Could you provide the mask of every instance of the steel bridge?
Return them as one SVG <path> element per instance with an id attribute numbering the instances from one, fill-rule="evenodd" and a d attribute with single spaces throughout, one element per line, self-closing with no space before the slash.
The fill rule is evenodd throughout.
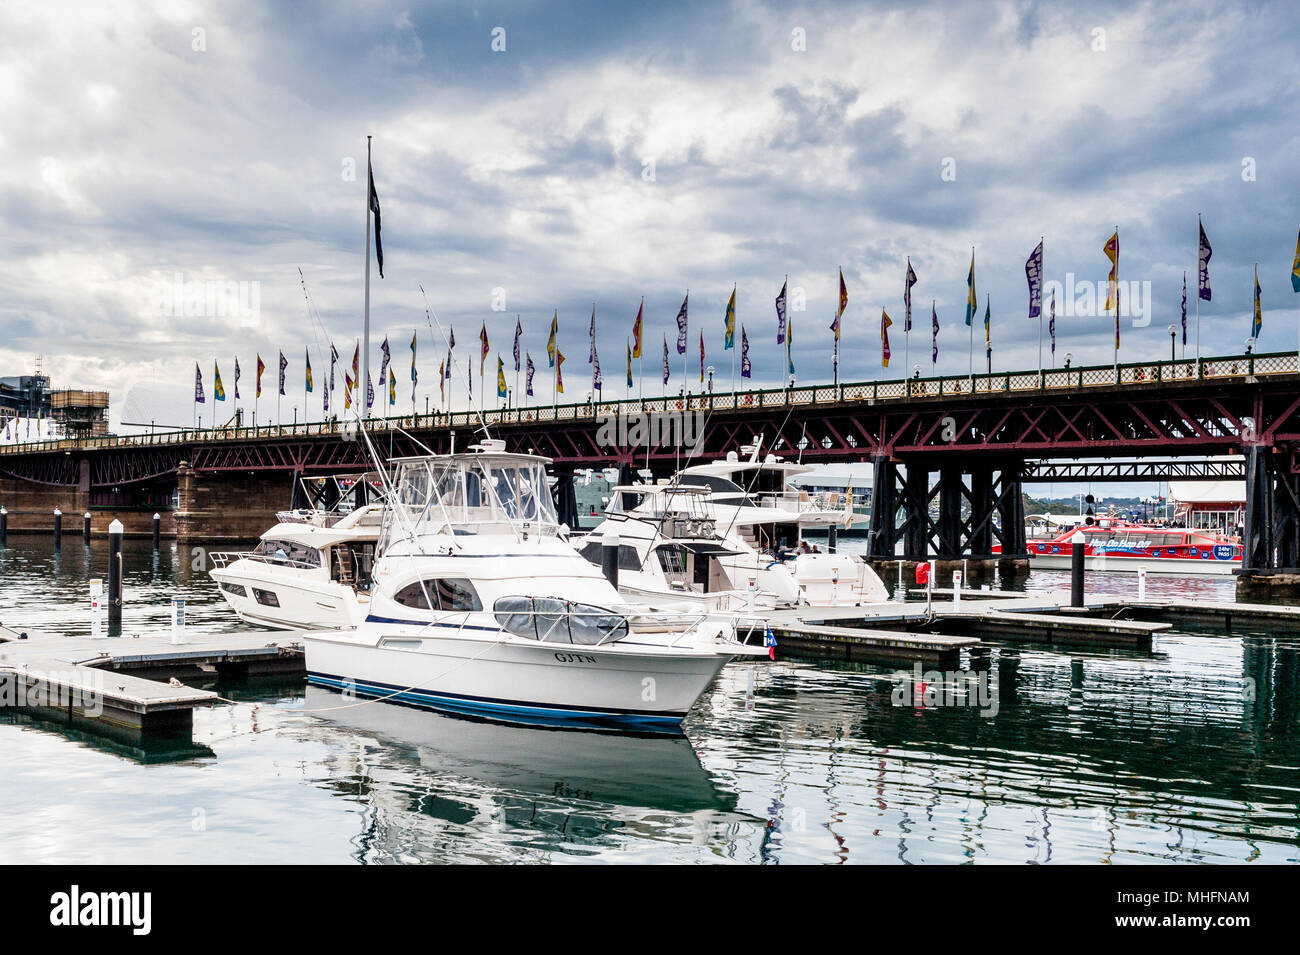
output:
<path id="1" fill-rule="evenodd" d="M 977 557 L 1024 555 L 1022 486 L 1028 480 L 1246 479 L 1246 568 L 1265 570 L 1300 567 L 1300 363 L 1295 352 L 955 376 L 887 380 L 495 409 L 369 419 L 364 426 L 381 456 L 462 449 L 488 428 L 511 448 L 552 457 L 562 481 L 576 469 L 620 465 L 666 474 L 687 463 L 713 460 L 761 437 L 763 449 L 808 463 L 871 460 L 875 469 L 870 554 L 879 559 L 893 558 L 900 540 L 907 559 Z M 293 425 L 190 430 L 0 447 L 0 476 L 38 484 L 113 489 L 173 478 L 183 463 L 198 474 L 285 472 L 308 476 L 359 470 L 371 466 L 355 422 L 330 421 Z M 1243 456 L 1237 461 L 1212 461 L 1226 455 Z"/>

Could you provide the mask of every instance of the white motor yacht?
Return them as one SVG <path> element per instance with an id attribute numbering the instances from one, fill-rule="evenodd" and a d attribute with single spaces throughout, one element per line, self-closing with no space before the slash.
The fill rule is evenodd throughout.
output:
<path id="1" fill-rule="evenodd" d="M 749 455 L 746 460 L 731 451 L 725 460 L 686 467 L 674 477 L 674 483 L 708 488 L 712 515 L 719 536 L 746 556 L 744 564 L 732 559 L 738 575 L 757 569 L 760 589 L 780 593 L 784 575 L 775 571 L 784 567 L 797 591 L 793 602 L 813 606 L 849 606 L 889 601 L 887 589 L 868 563 L 860 556 L 839 551 L 813 552 L 803 537 L 805 529 L 847 526 L 855 516 L 849 497 L 842 502 L 811 499 L 807 492 L 790 486 L 789 478 L 812 469 L 769 454 L 760 460 L 757 444 L 741 449 Z"/>
<path id="2" fill-rule="evenodd" d="M 617 586 L 620 593 L 635 603 L 654 608 L 671 607 L 737 612 L 749 609 L 773 609 L 780 601 L 772 592 L 758 589 L 758 573 L 737 574 L 737 559 L 743 554 L 718 537 L 707 503 L 708 489 L 692 485 L 636 485 L 613 486 L 605 518 L 577 544 L 580 554 L 598 568 L 604 567 L 606 539 L 617 538 Z M 792 580 L 780 591 L 787 598 L 796 591 Z"/>
<path id="3" fill-rule="evenodd" d="M 547 458 L 506 452 L 501 441 L 485 441 L 465 453 L 396 459 L 396 480 L 384 515 L 367 616 L 354 630 L 304 634 L 309 682 L 361 696 L 517 721 L 663 726 L 677 725 L 728 659 L 765 652 L 737 644 L 732 620 L 722 615 L 642 612 L 628 603 L 595 567 L 578 555 L 559 525 L 546 477 Z"/>
<path id="4" fill-rule="evenodd" d="M 256 550 L 249 552 L 220 552 L 211 554 L 215 566 L 210 572 L 227 602 L 240 617 L 249 622 L 281 629 L 334 629 L 354 627 L 367 616 L 374 550 L 381 528 L 383 506 L 373 502 L 344 514 L 322 511 L 300 511 L 281 513 L 279 522 L 263 534 Z"/>

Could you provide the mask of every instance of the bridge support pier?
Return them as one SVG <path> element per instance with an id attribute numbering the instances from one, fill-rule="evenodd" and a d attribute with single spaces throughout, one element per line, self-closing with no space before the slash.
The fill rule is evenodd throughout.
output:
<path id="1" fill-rule="evenodd" d="M 1262 445 L 1250 445 L 1245 448 L 1246 501 L 1242 542 L 1242 566 L 1237 572 L 1236 591 L 1239 601 L 1300 601 L 1300 476 L 1290 473 L 1288 453 Z"/>
<path id="2" fill-rule="evenodd" d="M 874 458 L 870 534 L 868 544 L 868 559 L 874 561 L 891 561 L 895 559 L 899 534 L 897 523 L 898 499 L 895 492 L 898 479 L 898 468 L 887 455 L 879 455 Z"/>

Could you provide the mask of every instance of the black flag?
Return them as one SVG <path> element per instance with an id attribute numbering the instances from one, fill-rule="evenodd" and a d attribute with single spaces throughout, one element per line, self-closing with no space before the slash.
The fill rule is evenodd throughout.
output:
<path id="1" fill-rule="evenodd" d="M 377 260 L 380 277 L 384 278 L 383 265 L 383 255 L 380 231 L 380 206 L 374 182 L 372 166 L 368 158 L 369 200 L 369 205 L 374 217 L 374 232 Z"/>

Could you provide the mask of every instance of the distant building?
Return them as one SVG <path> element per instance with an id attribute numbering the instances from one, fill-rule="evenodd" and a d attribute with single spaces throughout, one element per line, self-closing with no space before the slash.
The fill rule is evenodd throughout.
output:
<path id="1" fill-rule="evenodd" d="M 1213 530 L 1230 536 L 1235 535 L 1244 524 L 1245 500 L 1245 481 L 1170 481 L 1168 494 L 1175 505 L 1175 520 L 1192 529 Z"/>
<path id="2" fill-rule="evenodd" d="M 47 413 L 52 413 L 56 429 L 65 437 L 72 438 L 99 437 L 108 434 L 109 392 L 63 389 L 51 393 L 47 398 Z"/>
<path id="3" fill-rule="evenodd" d="M 51 414 L 51 394 L 49 377 L 41 374 L 0 378 L 0 417 L 35 418 L 48 418 Z"/>

